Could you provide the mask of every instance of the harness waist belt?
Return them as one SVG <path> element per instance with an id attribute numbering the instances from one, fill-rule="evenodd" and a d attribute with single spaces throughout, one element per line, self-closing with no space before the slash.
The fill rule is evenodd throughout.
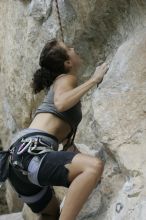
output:
<path id="1" fill-rule="evenodd" d="M 38 138 L 41 138 L 40 142 L 41 141 L 43 141 L 43 145 L 50 146 L 50 137 L 51 139 L 51 143 L 53 138 L 53 142 L 55 142 L 51 145 L 53 148 L 53 150 L 57 151 L 58 147 L 58 139 L 54 136 L 50 134 L 42 132 L 31 132 L 19 138 L 16 142 L 12 144 L 10 148 L 10 152 L 13 152 L 16 146 L 17 147 L 20 145 L 18 144 L 22 142 L 24 143 L 28 141 L 29 139 L 29 141 L 34 140 L 32 141 L 34 144 L 35 140 L 38 140 L 36 139 L 40 140 Z M 24 147 L 22 146 L 21 146 L 22 148 Z"/>

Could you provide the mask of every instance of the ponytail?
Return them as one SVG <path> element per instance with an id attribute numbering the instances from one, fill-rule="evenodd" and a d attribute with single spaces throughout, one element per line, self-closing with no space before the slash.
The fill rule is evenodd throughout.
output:
<path id="1" fill-rule="evenodd" d="M 54 80 L 51 73 L 50 74 L 49 70 L 43 67 L 42 67 L 36 71 L 33 76 L 33 81 L 32 83 L 33 91 L 36 95 L 38 93 L 42 90 L 46 88 L 49 88 L 51 84 L 52 84 Z"/>
<path id="2" fill-rule="evenodd" d="M 62 47 L 56 39 L 54 39 L 52 40 L 47 42 L 40 55 L 39 64 L 42 67 L 36 71 L 33 76 L 32 87 L 35 94 L 46 88 L 49 88 L 57 76 L 64 73 L 68 73 L 69 69 L 65 69 L 64 62 L 67 60 L 69 60 L 69 56 L 66 49 Z"/>

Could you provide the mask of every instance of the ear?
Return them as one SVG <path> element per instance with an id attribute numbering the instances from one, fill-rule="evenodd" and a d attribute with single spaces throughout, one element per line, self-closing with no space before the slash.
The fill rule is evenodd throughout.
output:
<path id="1" fill-rule="evenodd" d="M 72 68 L 72 64 L 71 60 L 66 60 L 64 63 L 64 65 L 65 69 L 70 70 Z"/>

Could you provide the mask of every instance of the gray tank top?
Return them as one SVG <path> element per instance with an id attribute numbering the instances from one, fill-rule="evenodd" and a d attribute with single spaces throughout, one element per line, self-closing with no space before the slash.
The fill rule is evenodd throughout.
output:
<path id="1" fill-rule="evenodd" d="M 81 103 L 80 101 L 75 105 L 71 108 L 66 111 L 62 112 L 59 112 L 56 108 L 54 104 L 54 96 L 53 85 L 51 85 L 49 90 L 48 91 L 48 92 L 40 106 L 39 106 L 35 112 L 34 117 L 39 113 L 45 113 L 43 112 L 50 113 L 55 114 L 55 115 L 69 123 L 72 129 L 75 130 L 82 119 Z"/>

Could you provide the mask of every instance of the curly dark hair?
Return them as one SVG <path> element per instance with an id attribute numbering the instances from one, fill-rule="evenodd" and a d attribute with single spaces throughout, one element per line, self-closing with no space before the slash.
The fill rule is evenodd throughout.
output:
<path id="1" fill-rule="evenodd" d="M 42 51 L 40 55 L 39 65 L 42 67 L 40 68 L 34 73 L 32 81 L 32 85 L 33 91 L 35 94 L 46 88 L 49 88 L 57 76 L 58 76 L 63 73 L 68 73 L 68 71 L 64 66 L 64 62 L 67 60 L 69 60 L 69 56 L 64 48 L 60 46 L 58 41 L 55 39 L 52 40 L 47 42 Z"/>

